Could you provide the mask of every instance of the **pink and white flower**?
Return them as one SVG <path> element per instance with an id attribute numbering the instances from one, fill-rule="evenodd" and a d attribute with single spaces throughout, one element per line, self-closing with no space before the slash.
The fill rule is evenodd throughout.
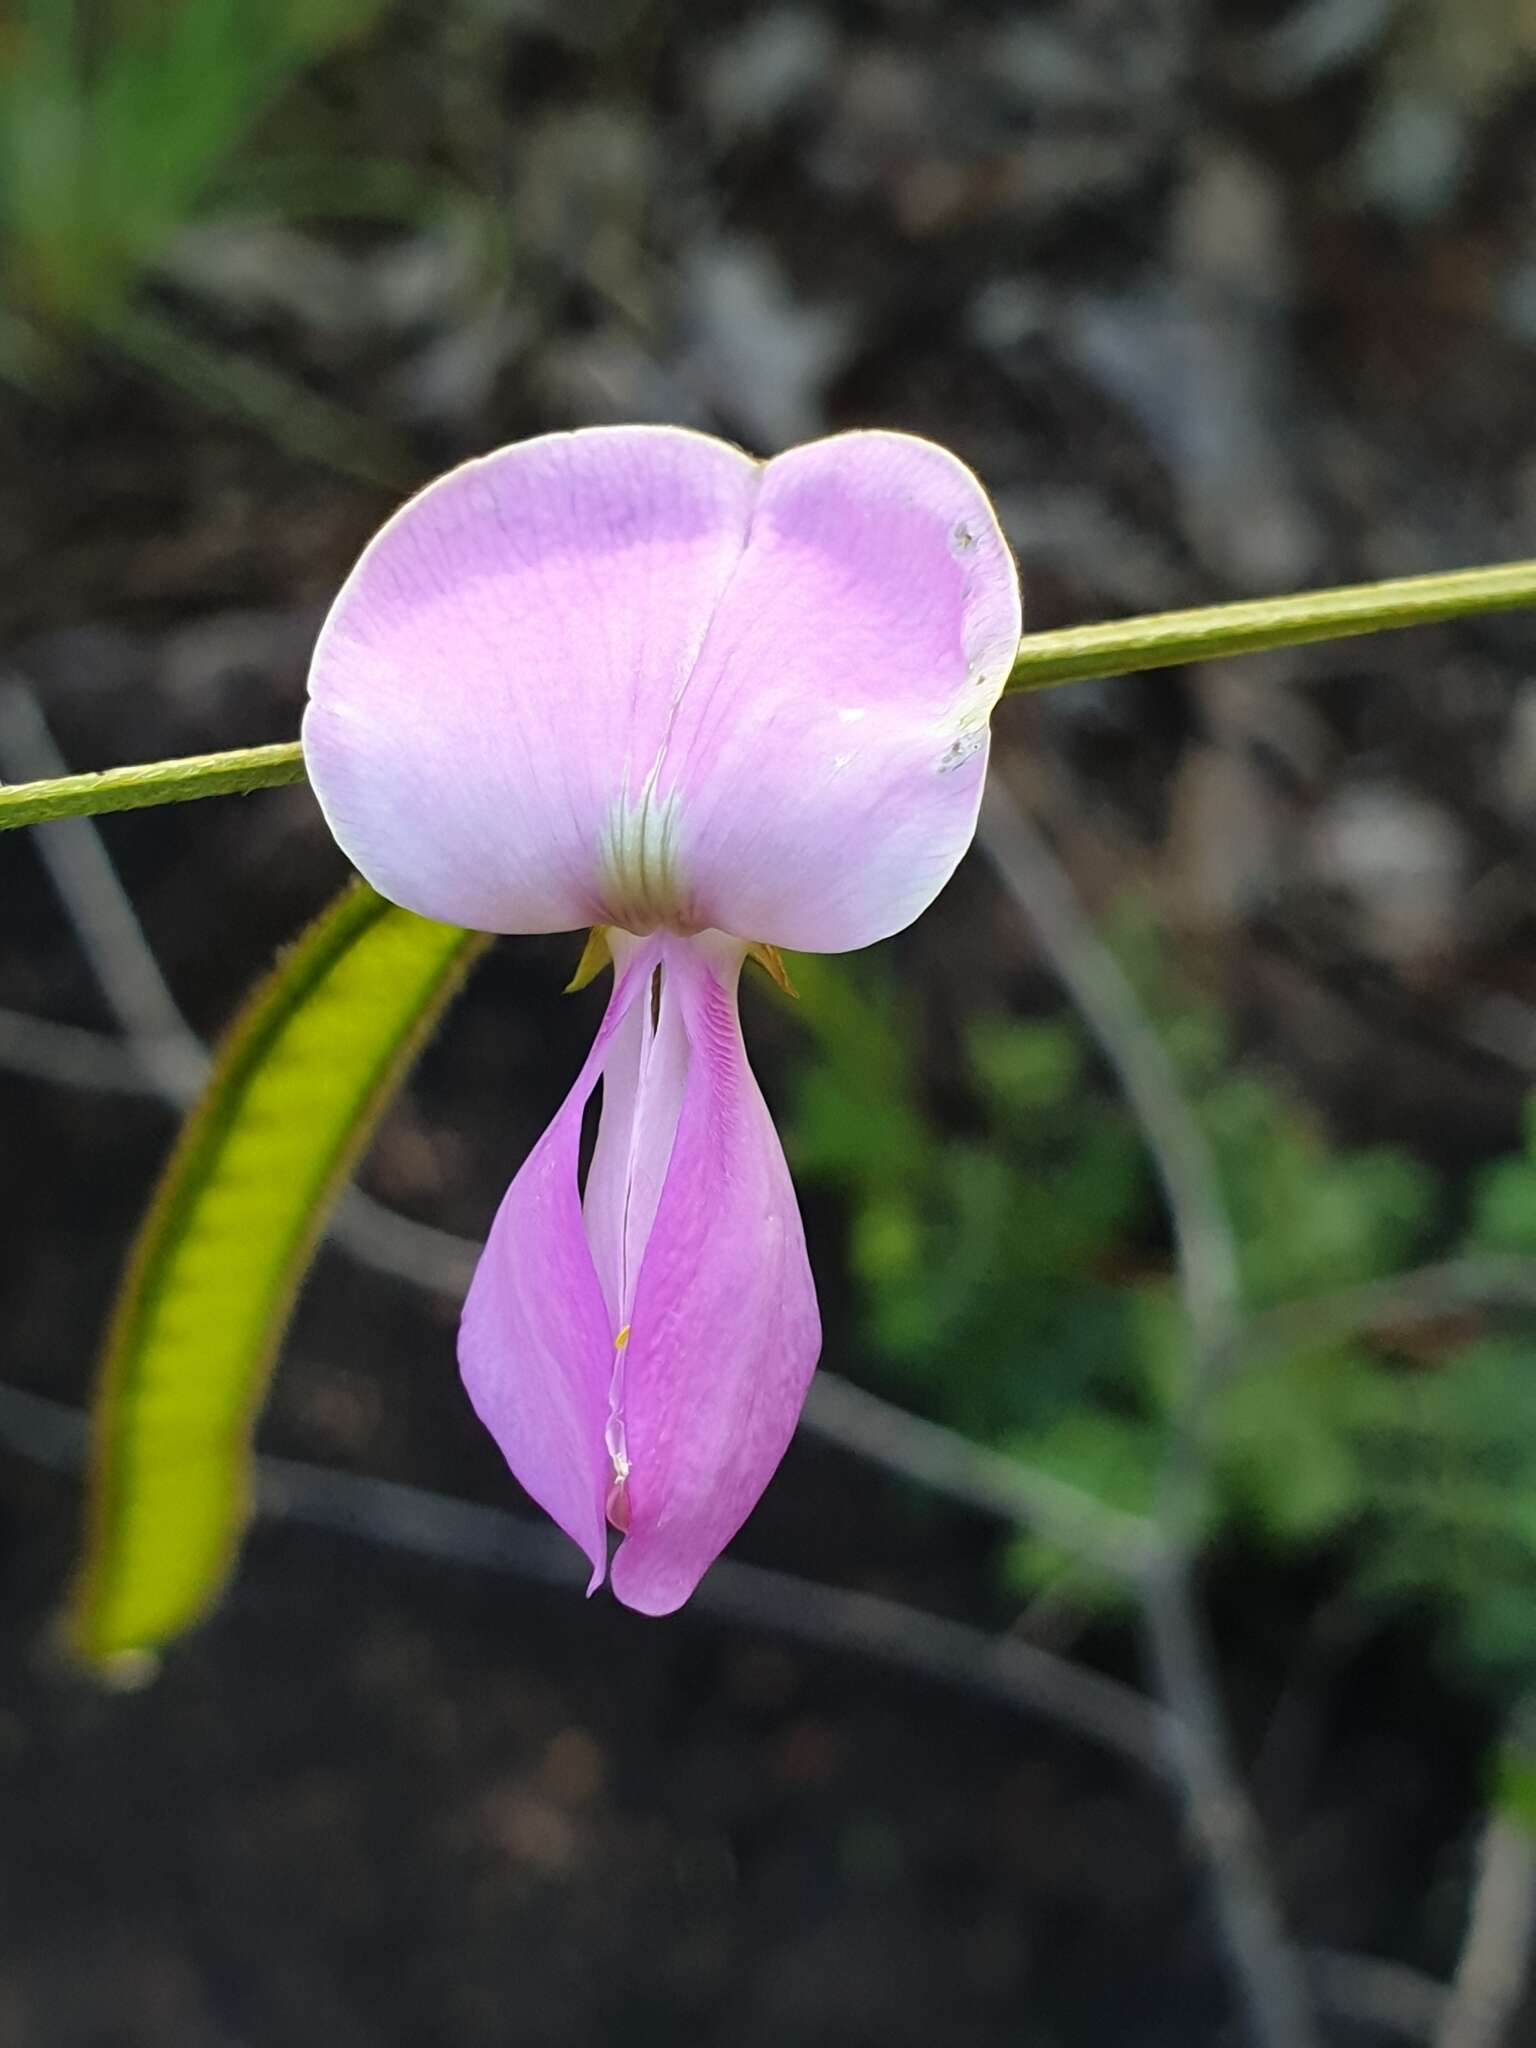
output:
<path id="1" fill-rule="evenodd" d="M 381 894 L 431 918 L 504 934 L 607 927 L 616 977 L 607 1012 L 574 1088 L 503 1199 L 465 1305 L 458 1352 L 468 1394 L 520 1482 L 604 1575 L 609 1525 L 623 1533 L 611 1569 L 616 1596 L 647 1614 L 678 1608 L 751 1510 L 788 1446 L 820 1348 L 819 1320 L 793 1186 L 740 1036 L 736 983 L 749 942 L 824 952 L 864 946 L 902 929 L 937 896 L 973 837 L 987 759 L 988 722 L 1017 650 L 1021 619 L 1015 567 L 985 495 L 970 471 L 938 446 L 897 433 L 846 433 L 759 463 L 725 443 L 680 428 L 622 427 L 545 436 L 464 464 L 404 506 L 366 549 L 331 611 L 314 656 L 303 742 L 310 776 L 337 841 Z M 582 1190 L 578 1162 L 583 1110 L 602 1085 L 596 1149 Z"/>

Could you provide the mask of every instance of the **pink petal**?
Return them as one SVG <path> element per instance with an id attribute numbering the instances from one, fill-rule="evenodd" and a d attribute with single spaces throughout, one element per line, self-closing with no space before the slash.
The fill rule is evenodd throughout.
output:
<path id="1" fill-rule="evenodd" d="M 505 448 L 448 473 L 403 507 L 370 544 L 334 604 L 314 655 L 303 738 L 308 771 L 334 836 L 362 873 L 388 898 L 429 917 L 491 931 L 541 932 L 618 921 L 604 906 L 604 847 L 621 794 L 641 789 L 743 544 L 760 471 L 750 459 L 722 442 L 679 429 L 626 426 L 547 436 Z"/>
<path id="2" fill-rule="evenodd" d="M 819 1320 L 795 1197 L 771 1120 L 746 1060 L 735 1002 L 742 947 L 718 933 L 621 947 L 618 981 L 601 1030 L 576 1084 L 503 1200 L 469 1293 L 460 1333 L 460 1365 L 472 1402 L 522 1486 L 590 1558 L 594 1589 L 605 1570 L 605 1516 L 626 1534 L 612 1567 L 616 1596 L 638 1610 L 661 1615 L 680 1606 L 758 1500 L 791 1439 L 820 1347 Z M 582 1113 L 600 1078 L 606 1094 L 583 1217 L 577 1182 Z M 652 975 L 662 965 L 660 1015 L 651 1025 Z"/>
<path id="3" fill-rule="evenodd" d="M 1015 566 L 985 494 L 972 474 L 942 448 L 906 435 L 853 432 L 793 450 L 767 465 L 747 550 L 717 614 L 676 719 L 665 773 L 678 787 L 679 862 L 691 885 L 696 922 L 806 951 L 863 946 L 906 926 L 941 890 L 973 836 L 987 758 L 988 719 L 1012 666 L 1022 624 Z"/>
<path id="4" fill-rule="evenodd" d="M 681 1605 L 754 1506 L 788 1446 L 820 1349 L 820 1326 L 796 1200 L 772 1122 L 748 1065 L 735 1004 L 741 948 L 710 933 L 692 941 L 665 940 L 663 1000 L 678 1003 L 690 1054 L 667 1174 L 635 1283 L 623 1382 L 623 1433 L 627 1463 L 627 1534 L 613 1562 L 613 1591 L 626 1604 L 649 1614 L 666 1614 Z"/>
<path id="5" fill-rule="evenodd" d="M 551 1124 L 512 1182 L 496 1216 L 464 1307 L 459 1339 L 460 1370 L 471 1401 L 522 1486 L 587 1555 L 594 1569 L 589 1591 L 601 1583 L 606 1563 L 605 1503 L 613 1472 L 604 1444 L 614 1357 L 614 1329 L 584 1228 L 577 1174 L 583 1113 L 611 1054 L 623 1046 L 629 1019 L 645 1006 L 655 960 L 655 950 L 633 958 L 617 980 L 606 1016 L 580 1075 Z"/>
<path id="6" fill-rule="evenodd" d="M 813 950 L 863 945 L 908 923 L 942 887 L 972 835 L 986 759 L 986 724 L 1018 643 L 1019 607 L 1015 569 L 980 485 L 951 455 L 911 436 L 853 433 L 794 450 L 761 469 L 723 443 L 676 429 L 619 428 L 543 437 L 455 470 L 403 509 L 370 546 L 334 606 L 313 661 L 304 743 L 311 776 L 338 841 L 382 893 L 427 915 L 492 930 L 541 931 L 603 921 L 633 930 L 710 928 Z"/>

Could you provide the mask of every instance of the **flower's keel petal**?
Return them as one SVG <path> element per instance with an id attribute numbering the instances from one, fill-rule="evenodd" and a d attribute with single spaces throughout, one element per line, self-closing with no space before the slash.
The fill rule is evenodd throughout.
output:
<path id="1" fill-rule="evenodd" d="M 616 1029 L 603 1068 L 597 1133 L 581 1203 L 585 1232 L 607 1310 L 611 1334 L 621 1327 L 627 1184 L 635 1106 L 652 1035 L 648 1000 L 636 1000 Z"/>
<path id="2" fill-rule="evenodd" d="M 449 473 L 400 510 L 368 547 L 330 611 L 312 666 L 303 741 L 309 774 L 335 838 L 369 881 L 389 898 L 432 918 L 484 930 L 528 933 L 613 921 L 645 928 L 609 873 L 616 854 L 656 892 L 665 889 L 673 822 L 646 788 L 716 609 L 743 551 L 761 469 L 727 444 L 681 429 L 626 426 L 552 435 L 508 447 Z"/>
<path id="3" fill-rule="evenodd" d="M 719 609 L 675 722 L 660 787 L 676 791 L 677 855 L 699 924 L 797 949 L 821 952 L 863 946 L 904 927 L 933 900 L 971 842 L 987 759 L 988 721 L 1017 651 L 1021 620 L 1016 568 L 981 485 L 961 463 L 931 442 L 873 431 L 843 435 L 789 451 L 766 466 L 747 550 Z"/>
<path id="4" fill-rule="evenodd" d="M 659 1015 L 654 1018 L 650 987 L 638 998 L 617 1030 L 604 1066 L 599 1126 L 583 1202 L 587 1234 L 615 1335 L 629 1318 L 640 1257 L 650 1232 L 668 1166 L 681 1105 L 688 1053 L 681 1009 L 671 983 L 663 986 Z M 658 946 L 614 933 L 618 974 L 627 973 L 631 961 L 655 960 Z"/>
<path id="5" fill-rule="evenodd" d="M 671 1158 L 635 1287 L 625 1365 L 623 1417 L 629 1472 L 620 1516 L 628 1531 L 612 1565 L 615 1595 L 639 1611 L 662 1615 L 680 1606 L 756 1503 L 789 1443 L 820 1348 L 820 1325 L 797 1205 L 777 1136 L 746 1059 L 735 1002 L 741 949 L 708 936 L 693 942 L 666 941 L 665 986 L 678 1005 L 688 1045 L 688 1066 Z"/>
<path id="6" fill-rule="evenodd" d="M 618 978 L 603 1025 L 579 1077 L 550 1126 L 516 1176 L 498 1212 L 466 1300 L 459 1336 L 460 1369 L 471 1402 L 524 1489 L 586 1554 L 593 1567 L 591 1590 L 601 1582 L 606 1561 L 605 1502 L 613 1473 L 604 1446 L 613 1362 L 613 1328 L 583 1224 L 578 1172 L 583 1111 L 610 1056 L 622 1056 L 634 1038 L 633 1019 L 647 998 L 653 963 L 638 955 Z"/>

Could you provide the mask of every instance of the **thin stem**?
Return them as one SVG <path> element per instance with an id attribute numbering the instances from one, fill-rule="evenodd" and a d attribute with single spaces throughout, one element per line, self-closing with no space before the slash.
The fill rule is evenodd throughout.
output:
<path id="1" fill-rule="evenodd" d="M 0 830 L 55 820 L 139 809 L 214 796 L 237 795 L 305 780 L 305 771 L 298 741 L 234 750 L 84 774 L 57 777 L 0 788 Z"/>
<path id="2" fill-rule="evenodd" d="M 1025 636 L 1006 688 L 1021 691 L 1442 622 L 1471 615 L 1517 610 L 1536 605 L 1536 560 L 1494 567 L 1401 579 L 1148 616 Z"/>
<path id="3" fill-rule="evenodd" d="M 1141 617 L 1025 636 L 1010 674 L 1007 691 L 1022 692 L 1108 677 L 1536 606 L 1536 560 Z M 301 748 L 294 742 L 0 788 L 0 830 L 66 817 L 141 808 L 207 796 L 235 794 L 303 780 Z"/>

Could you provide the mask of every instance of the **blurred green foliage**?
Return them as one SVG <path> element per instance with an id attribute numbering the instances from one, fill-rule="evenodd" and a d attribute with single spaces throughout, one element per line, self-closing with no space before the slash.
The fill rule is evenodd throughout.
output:
<path id="1" fill-rule="evenodd" d="M 215 244 L 239 267 L 241 247 L 258 250 L 261 230 L 354 219 L 450 236 L 489 279 L 498 262 L 483 203 L 429 164 L 368 153 L 311 78 L 318 66 L 369 37 L 393 11 L 393 0 L 24 0 L 14 15 L 0 15 L 0 375 L 40 394 L 56 389 L 85 341 L 98 342 L 217 408 L 250 416 L 283 444 L 393 485 L 409 474 L 388 441 L 282 368 L 245 348 L 230 350 L 201 330 L 226 326 Z M 150 283 L 173 284 L 177 303 L 168 311 L 145 292 Z"/>
<path id="2" fill-rule="evenodd" d="M 81 0 L 25 0 L 16 16 L 0 26 L 0 257 L 5 304 L 47 331 L 110 327 L 121 314 L 145 269 L 164 253 L 173 235 L 205 200 L 247 141 L 258 118 L 311 66 L 374 23 L 389 0 L 119 0 L 92 6 Z"/>
<path id="3" fill-rule="evenodd" d="M 872 1366 L 903 1400 L 1126 1511 L 1150 1511 L 1187 1351 L 1159 1202 L 1136 1126 L 1073 1020 L 991 1016 L 970 1022 L 942 1106 L 930 1101 L 920 1017 L 877 962 L 795 961 L 816 1049 L 796 1078 L 786 1140 L 799 1179 L 833 1185 L 847 1201 L 859 1334 Z M 1207 1493 L 1195 1504 L 1208 1540 L 1327 1560 L 1362 1628 L 1409 1610 L 1428 1616 L 1450 1674 L 1501 1699 L 1536 1684 L 1536 1339 L 1493 1335 L 1472 1316 L 1421 1329 L 1398 1345 L 1360 1334 L 1340 1341 L 1319 1317 L 1319 1341 L 1234 1367 L 1209 1416 Z M 1173 1059 L 1218 1163 L 1237 1239 L 1248 1308 L 1293 1304 L 1389 1276 L 1433 1252 L 1536 1251 L 1536 1114 L 1528 1122 L 1524 1154 L 1488 1168 L 1474 1189 L 1469 1227 L 1449 1232 L 1450 1190 L 1404 1151 L 1333 1147 L 1314 1114 L 1277 1080 L 1242 1065 L 1216 1007 L 1179 988 L 1146 930 L 1125 923 L 1113 941 Z M 1096 1612 L 1125 1599 L 1127 1590 L 1027 1534 L 1009 1544 L 1006 1570 L 1019 1593 Z"/>

